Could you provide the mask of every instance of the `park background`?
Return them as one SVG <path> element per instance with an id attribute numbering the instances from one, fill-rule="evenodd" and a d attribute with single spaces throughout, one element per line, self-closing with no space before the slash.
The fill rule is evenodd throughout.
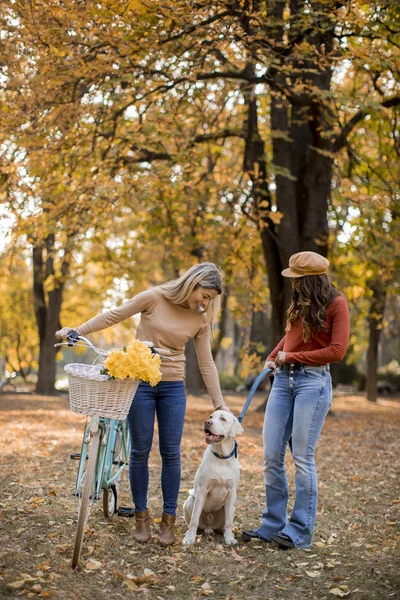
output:
<path id="1" fill-rule="evenodd" d="M 375 401 L 378 369 L 386 392 L 399 388 L 399 233 L 399 8 L 396 2 L 233 1 L 188 3 L 107 2 L 2 3 L 1 12 L 1 191 L 4 241 L 1 251 L 0 354 L 4 368 L 27 379 L 37 375 L 37 392 L 53 393 L 56 379 L 55 331 L 62 325 L 75 325 L 149 287 L 174 277 L 196 262 L 210 260 L 223 268 L 226 283 L 218 329 L 213 348 L 225 387 L 243 383 L 282 337 L 292 285 L 280 275 L 292 253 L 309 249 L 330 257 L 332 278 L 350 302 L 352 333 L 346 361 L 334 371 L 334 382 L 359 385 Z M 131 321 L 107 336 L 106 342 L 117 344 L 131 336 Z M 189 357 L 188 389 L 202 387 Z"/>
<path id="2" fill-rule="evenodd" d="M 133 588 L 131 571 L 161 560 L 179 597 L 245 598 L 249 589 L 256 598 L 348 596 L 359 598 L 386 598 L 395 596 L 399 581 L 393 565 L 398 494 L 396 490 L 400 327 L 399 323 L 400 165 L 399 105 L 400 13 L 398 2 L 350 0 L 223 0 L 219 1 L 89 0 L 8 0 L 0 5 L 0 183 L 2 243 L 0 249 L 0 357 L 2 381 L 2 461 L 9 493 L 1 505 L 6 537 L 13 540 L 8 553 L 1 554 L 5 566 L 4 593 L 72 598 L 77 581 L 83 598 L 92 596 L 85 570 L 72 579 L 67 567 L 75 503 L 66 495 L 73 485 L 73 470 L 66 468 L 64 481 L 56 483 L 57 473 L 80 440 L 80 417 L 70 415 L 65 394 L 54 394 L 63 384 L 63 363 L 76 358 L 54 350 L 54 331 L 78 324 L 150 287 L 175 277 L 196 262 L 213 261 L 223 269 L 226 285 L 212 347 L 225 393 L 236 411 L 244 401 L 243 387 L 283 335 L 291 284 L 280 275 L 292 253 L 310 249 L 330 258 L 332 279 L 350 302 L 351 340 L 345 360 L 332 368 L 336 398 L 320 445 L 324 503 L 319 514 L 320 539 L 310 562 L 267 549 L 211 550 L 222 562 L 227 586 L 236 581 L 240 595 L 219 586 L 212 561 L 206 563 L 204 540 L 191 558 L 205 573 L 187 571 L 187 556 L 174 549 L 163 557 L 153 547 L 140 554 L 129 546 L 113 547 L 117 564 L 123 551 L 128 567 L 107 567 L 107 538 L 128 535 L 127 523 L 112 524 L 104 532 L 99 516 L 86 552 L 102 564 L 90 574 L 98 598 L 143 594 L 148 586 Z M 251 412 L 242 446 L 243 490 L 238 509 L 238 526 L 255 523 L 262 506 L 261 413 Z M 187 384 L 190 395 L 185 452 L 188 487 L 202 450 L 201 423 L 209 410 L 192 347 L 187 348 Z M 92 337 L 100 346 L 115 347 L 128 342 L 136 326 L 132 320 Z M 147 591 L 157 597 L 175 594 L 157 581 Z M 30 549 L 40 547 L 41 563 Z M 256 398 L 257 407 L 265 401 L 265 393 Z M 151 491 L 157 503 L 157 480 Z"/>

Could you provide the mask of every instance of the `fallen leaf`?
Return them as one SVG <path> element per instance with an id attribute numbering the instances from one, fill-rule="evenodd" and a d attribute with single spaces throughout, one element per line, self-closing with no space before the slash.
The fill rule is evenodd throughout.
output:
<path id="1" fill-rule="evenodd" d="M 331 534 L 327 541 L 327 545 L 332 545 L 335 541 L 335 537 L 336 539 L 337 535 L 338 534 L 335 533 Z"/>
<path id="2" fill-rule="evenodd" d="M 8 586 L 9 587 L 13 589 L 17 589 L 21 588 L 25 584 L 25 580 L 20 580 L 12 583 L 9 583 Z"/>
<path id="3" fill-rule="evenodd" d="M 235 560 L 238 561 L 243 561 L 245 560 L 243 556 L 242 558 L 232 547 L 232 554 Z"/>
<path id="4" fill-rule="evenodd" d="M 206 596 L 213 594 L 214 592 L 211 588 L 209 584 L 206 582 L 201 586 L 202 592 L 202 594 Z"/>
<path id="5" fill-rule="evenodd" d="M 148 574 L 138 575 L 140 576 L 127 575 L 126 579 L 130 581 L 133 581 L 136 585 L 140 585 L 148 583 L 155 583 L 157 580 L 154 573 L 148 569 L 145 570 L 149 572 Z"/>
<path id="6" fill-rule="evenodd" d="M 86 564 L 86 569 L 92 570 L 96 570 L 101 568 L 103 565 L 103 563 L 94 559 L 90 559 Z"/>
<path id="7" fill-rule="evenodd" d="M 308 571 L 306 570 L 305 572 L 308 576 L 312 578 L 319 577 L 321 573 L 318 571 Z"/>
<path id="8" fill-rule="evenodd" d="M 138 590 L 138 587 L 134 581 L 129 579 L 126 579 L 122 582 L 129 588 L 127 589 L 134 590 L 132 591 Z"/>
<path id="9" fill-rule="evenodd" d="M 336 588 L 332 588 L 328 593 L 339 597 L 345 597 L 349 595 L 351 593 L 348 591 L 344 591 L 337 587 Z"/>

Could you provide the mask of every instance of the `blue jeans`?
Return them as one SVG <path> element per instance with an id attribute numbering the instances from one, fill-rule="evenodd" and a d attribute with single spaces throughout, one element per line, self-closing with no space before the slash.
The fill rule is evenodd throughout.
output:
<path id="1" fill-rule="evenodd" d="M 147 496 L 149 479 L 148 460 L 152 445 L 155 417 L 157 413 L 159 436 L 159 447 L 162 460 L 162 477 L 163 511 L 171 516 L 176 514 L 181 472 L 180 445 L 182 437 L 186 403 L 186 395 L 183 381 L 162 381 L 154 387 L 146 383 L 140 383 L 129 412 L 128 418 L 131 440 L 131 449 L 129 473 L 132 496 L 136 512 L 147 510 Z"/>
<path id="2" fill-rule="evenodd" d="M 318 494 L 318 487 L 314 453 L 317 442 L 332 401 L 332 390 L 329 366 L 314 367 L 297 363 L 293 365 L 285 365 L 277 368 L 273 385 L 266 408 L 263 437 L 264 443 L 264 466 L 266 497 L 266 507 L 262 515 L 262 523 L 257 532 L 268 541 L 272 534 L 281 532 L 289 536 L 297 549 L 310 547 L 315 524 Z M 296 469 L 295 482 L 296 493 L 294 506 L 289 521 L 287 516 L 288 484 L 284 463 L 286 448 L 290 437 L 292 437 L 292 453 Z"/>

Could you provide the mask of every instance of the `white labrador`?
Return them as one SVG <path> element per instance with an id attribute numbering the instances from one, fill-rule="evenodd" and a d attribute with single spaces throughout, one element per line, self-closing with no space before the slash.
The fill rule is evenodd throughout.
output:
<path id="1" fill-rule="evenodd" d="M 185 522 L 190 526 L 181 543 L 188 545 L 194 544 L 198 528 L 206 533 L 220 531 L 224 533 L 225 543 L 232 545 L 237 543 L 232 530 L 236 497 L 236 491 L 240 477 L 240 467 L 237 455 L 235 438 L 243 433 L 243 429 L 237 418 L 233 414 L 226 411 L 216 410 L 204 424 L 205 438 L 208 445 L 204 453 L 203 459 L 195 475 L 194 488 L 190 490 L 188 498 L 183 506 Z"/>

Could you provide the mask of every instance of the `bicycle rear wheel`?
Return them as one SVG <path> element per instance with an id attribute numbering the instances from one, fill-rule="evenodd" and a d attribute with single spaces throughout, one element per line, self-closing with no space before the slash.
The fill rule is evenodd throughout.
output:
<path id="1" fill-rule="evenodd" d="M 72 567 L 75 568 L 78 564 L 81 552 L 85 527 L 89 516 L 91 505 L 93 502 L 95 494 L 95 490 L 94 479 L 97 461 L 100 442 L 101 431 L 100 426 L 93 436 L 89 446 L 89 457 L 82 493 L 80 500 L 76 533 L 72 561 Z"/>
<path id="2" fill-rule="evenodd" d="M 130 442 L 128 426 L 125 420 L 118 423 L 111 462 L 106 463 L 106 481 L 103 487 L 103 510 L 106 518 L 110 518 L 117 513 L 118 507 L 118 499 L 120 482 L 124 469 L 129 465 Z"/>
<path id="3" fill-rule="evenodd" d="M 108 468 L 107 477 L 108 481 L 112 479 L 113 483 L 103 488 L 103 511 L 106 518 L 110 518 L 117 512 L 118 504 L 118 493 L 120 480 L 120 476 L 116 476 L 120 468 L 122 449 L 122 437 L 120 425 L 117 425 L 114 446 L 111 453 L 111 461 Z"/>

